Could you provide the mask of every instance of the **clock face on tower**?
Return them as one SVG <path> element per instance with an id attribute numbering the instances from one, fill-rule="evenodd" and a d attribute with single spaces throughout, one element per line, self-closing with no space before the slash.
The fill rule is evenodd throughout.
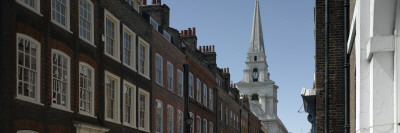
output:
<path id="1" fill-rule="evenodd" d="M 252 73 L 252 76 L 253 80 L 258 80 L 259 73 L 256 71 Z"/>

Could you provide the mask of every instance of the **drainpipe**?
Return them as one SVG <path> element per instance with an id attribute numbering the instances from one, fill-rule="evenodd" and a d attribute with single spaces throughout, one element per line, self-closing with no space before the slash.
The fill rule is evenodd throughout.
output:
<path id="1" fill-rule="evenodd" d="M 345 98 L 345 126 L 344 124 L 345 133 L 349 133 L 350 124 L 349 123 L 349 101 L 350 103 L 349 96 L 349 61 L 348 59 L 349 57 L 347 53 L 347 43 L 349 36 L 349 0 L 344 0 L 344 76 Z"/>
<path id="2" fill-rule="evenodd" d="M 191 119 L 190 116 L 188 108 L 189 104 L 188 87 L 188 80 L 189 68 L 188 64 L 183 64 L 184 70 L 184 89 L 185 87 L 184 96 L 184 109 L 185 121 L 184 119 L 185 127 L 185 132 L 190 133 L 190 125 L 187 121 Z M 193 124 L 192 122 L 191 124 Z"/>
<path id="3" fill-rule="evenodd" d="M 329 99 L 328 99 L 329 94 L 328 87 L 329 79 L 328 75 L 329 73 L 328 68 L 329 62 L 328 64 L 329 58 L 328 60 L 329 44 L 329 9 L 328 0 L 325 0 L 325 75 L 324 73 L 325 79 L 324 77 L 325 83 L 324 93 L 325 97 L 325 113 L 324 111 L 325 117 L 324 125 L 325 129 L 325 133 L 328 133 L 329 129 L 329 118 L 328 114 L 329 106 Z"/>

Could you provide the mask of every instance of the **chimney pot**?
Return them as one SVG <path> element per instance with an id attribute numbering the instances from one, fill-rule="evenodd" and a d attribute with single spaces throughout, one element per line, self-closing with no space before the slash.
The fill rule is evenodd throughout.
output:
<path id="1" fill-rule="evenodd" d="M 206 52 L 209 52 L 209 46 L 206 46 Z"/>
<path id="2" fill-rule="evenodd" d="M 229 73 L 229 68 L 227 68 L 227 73 Z"/>
<path id="3" fill-rule="evenodd" d="M 187 35 L 192 35 L 192 31 L 191 28 L 188 28 L 188 32 L 189 34 Z"/>
<path id="4" fill-rule="evenodd" d="M 202 52 L 202 49 L 200 45 L 199 47 L 199 51 Z"/>
<path id="5" fill-rule="evenodd" d="M 161 0 L 157 0 L 157 4 L 161 4 Z"/>
<path id="6" fill-rule="evenodd" d="M 147 5 L 147 0 L 142 0 L 142 5 Z"/>
<path id="7" fill-rule="evenodd" d="M 206 48 L 207 47 L 203 46 L 203 52 L 205 52 Z"/>
<path id="8" fill-rule="evenodd" d="M 155 5 L 156 4 L 156 0 L 152 0 L 152 5 Z"/>
<path id="9" fill-rule="evenodd" d="M 188 31 L 186 30 L 184 30 L 184 35 L 187 36 L 188 35 Z"/>
<path id="10" fill-rule="evenodd" d="M 215 52 L 215 47 L 216 46 L 212 45 L 212 52 Z"/>
<path id="11" fill-rule="evenodd" d="M 193 27 L 192 34 L 192 35 L 196 35 L 196 31 L 195 27 Z"/>

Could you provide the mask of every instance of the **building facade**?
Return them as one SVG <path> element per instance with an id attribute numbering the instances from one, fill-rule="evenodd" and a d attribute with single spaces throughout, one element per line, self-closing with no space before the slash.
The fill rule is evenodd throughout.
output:
<path id="1" fill-rule="evenodd" d="M 150 132 L 150 99 L 151 89 L 149 51 L 151 40 L 148 30 L 151 26 L 142 18 L 139 9 L 140 1 L 109 1 L 79 0 L 73 1 L 39 0 L 23 1 L 17 0 L 15 1 L 2 1 L 1 48 L 1 68 L 2 72 L 1 79 L 4 89 L 1 90 L 1 118 L 4 120 L 1 125 L 2 132 L 37 132 L 41 133 L 52 132 L 61 132 L 65 133 L 78 132 Z M 135 62 L 140 54 L 144 55 L 144 62 Z M 136 51 L 137 47 L 146 46 L 142 51 Z M 142 27 L 136 27 L 139 23 Z"/>
<path id="2" fill-rule="evenodd" d="M 161 0 L 154 0 L 148 5 L 146 0 L 12 0 L 0 1 L 1 10 L 0 14 L 0 54 L 1 72 L 0 79 L 3 89 L 0 89 L 0 116 L 3 120 L 0 124 L 1 131 L 5 133 L 114 133 L 137 132 L 173 133 L 193 132 L 200 133 L 227 132 L 260 133 L 261 123 L 242 103 L 239 99 L 239 93 L 236 87 L 229 86 L 230 76 L 228 71 L 217 67 L 214 46 L 201 46 L 197 50 L 197 40 L 195 28 L 179 31 L 169 26 L 169 6 L 161 4 Z"/>
<path id="3" fill-rule="evenodd" d="M 350 93 L 350 132 L 369 133 L 391 132 L 395 133 L 399 132 L 399 100 L 400 94 L 398 90 L 399 78 L 399 45 L 398 36 L 400 19 L 400 4 L 398 0 L 376 1 L 368 0 L 364 1 L 358 0 L 350 0 L 351 5 L 349 25 L 350 29 L 346 51 L 349 56 L 350 69 L 349 73 L 350 85 L 349 89 Z"/>
<path id="4" fill-rule="evenodd" d="M 263 37 L 262 29 L 262 25 L 260 15 L 259 2 L 260 1 L 256 0 L 253 20 L 252 31 L 250 42 L 249 49 L 247 53 L 246 67 L 244 73 L 243 80 L 237 84 L 241 94 L 242 95 L 251 96 L 250 104 L 250 108 L 254 115 L 258 117 L 262 121 L 262 125 L 267 127 L 269 132 L 278 133 L 288 133 L 287 129 L 278 117 L 277 112 L 277 91 L 278 87 L 273 80 L 270 79 L 270 74 L 268 71 L 268 67 L 266 59 Z"/>

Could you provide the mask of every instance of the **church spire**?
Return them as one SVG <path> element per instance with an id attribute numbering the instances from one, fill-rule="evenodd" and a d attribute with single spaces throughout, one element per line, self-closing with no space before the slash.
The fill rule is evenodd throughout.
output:
<path id="1" fill-rule="evenodd" d="M 263 38 L 262 27 L 260 14 L 259 5 L 259 0 L 256 0 L 255 5 L 255 7 L 253 19 L 252 32 L 251 37 L 250 44 L 249 48 L 248 53 L 261 53 L 259 52 L 265 53 L 264 46 Z"/>

